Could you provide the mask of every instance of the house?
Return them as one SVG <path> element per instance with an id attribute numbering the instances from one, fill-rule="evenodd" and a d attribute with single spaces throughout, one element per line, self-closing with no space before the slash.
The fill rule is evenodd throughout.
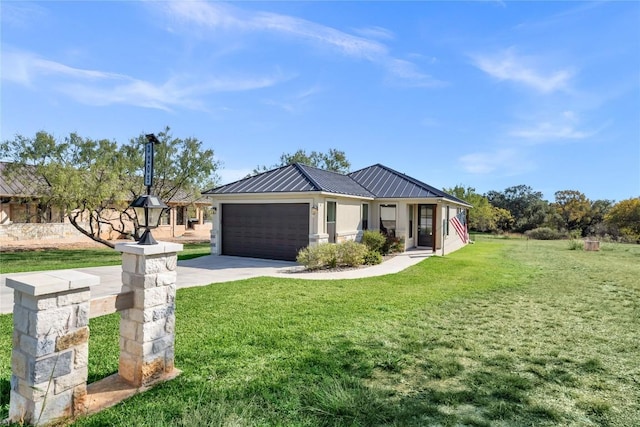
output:
<path id="1" fill-rule="evenodd" d="M 23 168 L 15 178 L 9 178 L 4 172 L 8 164 L 0 161 L 0 245 L 29 240 L 44 240 L 62 242 L 60 243 L 87 240 L 69 221 L 64 210 L 43 203 L 37 189 L 42 182 L 28 167 Z M 163 213 L 159 227 L 152 232 L 156 238 L 173 238 L 187 235 L 193 238 L 208 238 L 211 230 L 211 211 L 210 202 L 203 198 L 196 200 L 185 192 L 178 191 L 171 200 L 164 201 L 170 208 Z M 120 233 L 110 227 L 106 227 L 101 237 L 110 240 L 122 238 Z M 131 230 L 133 225 L 127 222 L 126 226 Z M 115 212 L 112 220 L 116 220 Z"/>
<path id="2" fill-rule="evenodd" d="M 471 205 L 429 185 L 380 164 L 375 165 L 344 175 L 301 164 L 294 163 L 203 192 L 213 200 L 213 224 L 211 234 L 212 254 L 217 254 L 286 260 L 294 260 L 299 249 L 316 244 L 360 239 L 364 230 L 379 230 L 388 235 L 402 240 L 405 248 L 428 248 L 437 253 L 446 254 L 467 244 L 466 227 L 454 227 L 456 217 L 465 223 L 466 213 Z"/>

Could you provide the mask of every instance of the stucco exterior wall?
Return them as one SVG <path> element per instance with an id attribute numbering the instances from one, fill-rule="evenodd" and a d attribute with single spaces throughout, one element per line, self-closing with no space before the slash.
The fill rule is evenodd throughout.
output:
<path id="1" fill-rule="evenodd" d="M 441 243 L 438 247 L 438 254 L 445 255 L 459 249 L 465 245 L 461 238 L 457 233 L 453 226 L 449 223 L 448 228 L 440 229 L 440 236 L 444 236 L 444 244 Z M 447 205 L 449 208 L 449 219 L 453 218 L 462 209 L 452 205 L 442 204 L 438 210 L 441 216 L 441 227 L 444 227 L 444 223 L 442 220 L 447 218 Z"/>
<path id="2" fill-rule="evenodd" d="M 336 222 L 336 243 L 348 240 L 356 240 L 359 234 L 361 223 L 361 208 L 362 204 L 360 200 L 348 199 L 339 199 L 327 198 L 327 201 L 337 201 Z"/>
<path id="3" fill-rule="evenodd" d="M 457 206 L 438 199 L 388 199 L 370 200 L 357 198 L 341 197 L 337 195 L 323 193 L 310 195 L 288 193 L 272 194 L 241 195 L 235 194 L 217 196 L 213 201 L 214 213 L 212 224 L 211 234 L 212 254 L 221 254 L 221 225 L 220 220 L 221 206 L 226 203 L 246 204 L 265 203 L 308 203 L 310 207 L 309 218 L 309 244 L 314 245 L 329 242 L 327 230 L 327 202 L 336 202 L 336 243 L 348 240 L 359 240 L 362 235 L 362 204 L 369 204 L 368 230 L 380 230 L 380 209 L 382 205 L 395 205 L 396 219 L 395 236 L 404 240 L 405 250 L 417 247 L 418 209 L 419 204 L 435 205 L 434 213 L 435 217 L 433 235 L 435 253 L 441 256 L 444 242 L 444 255 L 465 245 L 451 226 L 447 235 L 444 223 L 446 216 L 446 207 L 450 206 L 451 217 L 457 213 Z M 413 220 L 410 225 L 410 218 L 409 206 L 413 206 Z"/>

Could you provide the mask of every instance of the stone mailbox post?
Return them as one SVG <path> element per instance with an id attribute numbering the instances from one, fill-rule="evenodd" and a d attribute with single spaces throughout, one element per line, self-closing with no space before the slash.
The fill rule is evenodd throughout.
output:
<path id="1" fill-rule="evenodd" d="M 177 252 L 182 251 L 184 245 L 159 241 L 156 245 L 142 245 L 130 243 L 118 244 L 115 249 L 123 253 L 122 268 L 123 292 L 133 292 L 133 307 L 121 311 L 119 375 L 124 380 L 137 387 L 147 386 L 172 375 L 174 368 L 175 312 Z"/>

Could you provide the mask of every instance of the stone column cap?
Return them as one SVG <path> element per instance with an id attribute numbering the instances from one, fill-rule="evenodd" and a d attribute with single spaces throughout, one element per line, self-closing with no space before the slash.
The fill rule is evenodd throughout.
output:
<path id="1" fill-rule="evenodd" d="M 17 290 L 29 295 L 36 296 L 86 288 L 100 284 L 100 277 L 74 270 L 58 270 L 45 272 L 20 275 L 6 278 L 6 283 L 7 287 Z"/>
<path id="2" fill-rule="evenodd" d="M 154 255 L 166 253 L 175 253 L 183 250 L 183 244 L 159 241 L 157 244 L 151 245 L 140 245 L 136 243 L 119 243 L 115 245 L 115 250 L 124 253 L 128 253 L 138 255 Z"/>

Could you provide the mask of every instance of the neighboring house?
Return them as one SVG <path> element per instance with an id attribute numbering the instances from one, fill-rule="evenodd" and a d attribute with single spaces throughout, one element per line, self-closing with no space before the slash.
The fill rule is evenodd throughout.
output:
<path id="1" fill-rule="evenodd" d="M 220 254 L 284 260 L 294 260 L 299 249 L 315 244 L 360 239 L 364 230 L 378 230 L 402 240 L 405 248 L 427 248 L 444 255 L 467 244 L 466 228 L 453 220 L 457 215 L 464 225 L 467 210 L 471 205 L 444 192 L 385 166 L 378 164 L 344 175 L 295 163 L 203 192 L 213 199 L 213 226 L 211 234 L 212 254 Z"/>
<path id="2" fill-rule="evenodd" d="M 0 162 L 0 245 L 4 243 L 28 240 L 54 240 L 63 242 L 86 238 L 69 223 L 64 211 L 57 208 L 43 205 L 37 191 L 38 178 L 26 168 L 18 178 L 9 180 L 4 173 L 6 163 Z M 186 235 L 196 238 L 208 238 L 211 230 L 211 202 L 203 198 L 196 200 L 184 193 L 179 192 L 170 200 L 164 202 L 171 208 L 163 213 L 160 226 L 152 232 L 155 238 L 171 238 Z M 120 239 L 121 235 L 108 227 L 100 237 L 107 239 Z M 132 228 L 133 224 L 127 224 Z"/>

